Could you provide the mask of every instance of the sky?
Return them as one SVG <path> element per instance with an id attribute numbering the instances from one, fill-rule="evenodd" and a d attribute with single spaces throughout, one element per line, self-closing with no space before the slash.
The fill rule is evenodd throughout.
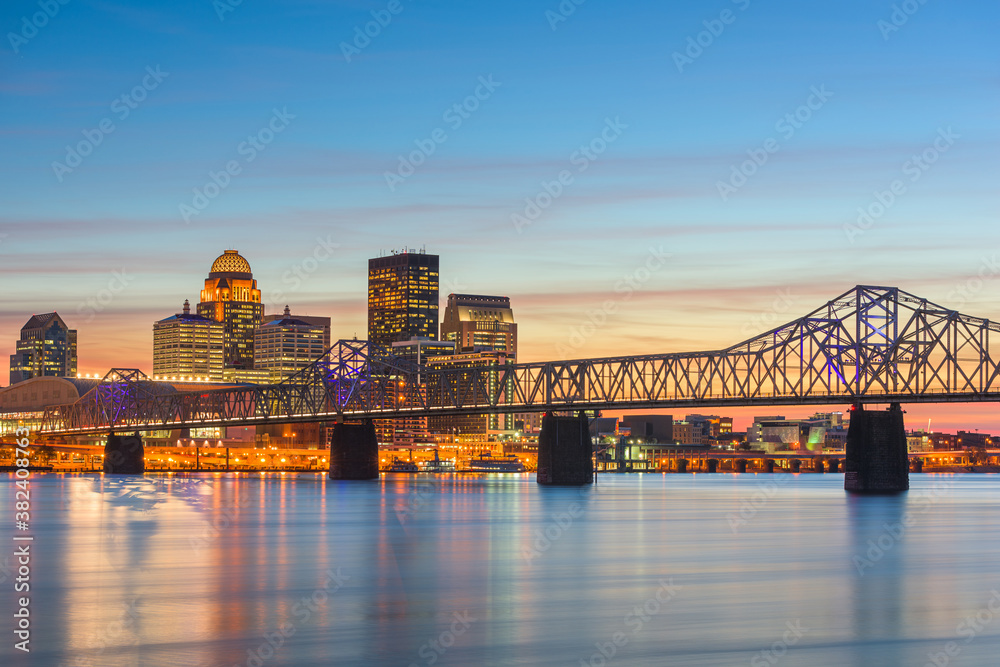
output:
<path id="1" fill-rule="evenodd" d="M 152 368 L 152 322 L 180 311 L 184 298 L 196 303 L 212 260 L 235 247 L 251 264 L 270 315 L 289 305 L 293 314 L 331 316 L 334 339 L 366 336 L 366 259 L 406 247 L 440 255 L 442 302 L 450 292 L 509 295 L 519 326 L 519 361 L 721 349 L 809 312 L 857 284 L 894 286 L 971 315 L 1000 320 L 997 162 L 1000 134 L 1000 4 L 983 0 L 847 0 L 837 3 L 747 0 L 684 2 L 566 0 L 463 3 L 426 0 L 314 1 L 175 0 L 134 3 L 88 0 L 6 0 L 0 9 L 0 197 L 0 360 L 12 353 L 19 329 L 33 313 L 57 311 L 79 334 L 79 371 L 102 374 L 112 367 Z M 911 406 L 908 421 L 1000 431 L 1000 417 L 988 406 Z"/>

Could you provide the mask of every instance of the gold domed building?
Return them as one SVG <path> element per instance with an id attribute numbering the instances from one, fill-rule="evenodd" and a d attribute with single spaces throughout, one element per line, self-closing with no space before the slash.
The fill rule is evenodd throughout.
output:
<path id="1" fill-rule="evenodd" d="M 261 301 L 261 293 L 253 276 L 249 262 L 235 250 L 227 250 L 214 261 L 201 293 L 201 300 L 197 307 L 197 314 L 222 323 L 224 327 L 224 363 L 227 368 L 252 369 L 254 364 L 254 331 L 262 323 L 264 306 Z"/>

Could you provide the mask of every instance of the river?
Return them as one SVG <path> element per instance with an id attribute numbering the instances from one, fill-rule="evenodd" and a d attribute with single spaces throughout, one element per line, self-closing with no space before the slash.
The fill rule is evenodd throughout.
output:
<path id="1" fill-rule="evenodd" d="M 332 482 L 319 474 L 147 475 L 139 478 L 37 473 L 30 478 L 31 524 L 27 533 L 14 530 L 15 476 L 0 476 L 3 535 L 0 606 L 5 620 L 0 665 L 146 666 L 479 665 L 810 665 L 995 665 L 1000 651 L 1000 483 L 997 475 L 911 475 L 911 491 L 891 498 L 846 496 L 841 475 L 601 474 L 596 485 L 582 489 L 538 487 L 532 475 L 388 475 L 375 482 Z M 13 536 L 30 534 L 30 593 L 13 592 L 17 566 Z M 12 618 L 21 596 L 30 595 L 30 654 L 15 649 Z"/>

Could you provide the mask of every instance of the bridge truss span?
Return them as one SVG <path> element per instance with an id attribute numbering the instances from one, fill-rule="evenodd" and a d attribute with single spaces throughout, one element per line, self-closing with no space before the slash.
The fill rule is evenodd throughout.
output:
<path id="1" fill-rule="evenodd" d="M 583 409 L 610 409 L 817 404 L 853 402 L 943 402 L 1000 400 L 1000 370 L 991 345 L 1000 325 L 985 319 L 966 316 L 893 287 L 857 286 L 803 317 L 722 350 L 580 360 L 498 364 L 473 368 L 421 367 L 366 341 L 339 340 L 324 357 L 280 384 L 240 386 L 194 392 L 162 391 L 138 371 L 115 369 L 102 384 L 75 403 L 46 410 L 43 433 L 87 433 L 115 428 L 139 430 L 408 416 Z"/>

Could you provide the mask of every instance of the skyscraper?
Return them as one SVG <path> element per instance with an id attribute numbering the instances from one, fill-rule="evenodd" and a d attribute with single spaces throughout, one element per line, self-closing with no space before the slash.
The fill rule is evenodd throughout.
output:
<path id="1" fill-rule="evenodd" d="M 45 376 L 60 377 L 75 376 L 77 372 L 77 331 L 70 329 L 56 312 L 39 315 L 33 315 L 21 329 L 20 338 L 16 343 L 15 354 L 10 355 L 10 383 L 14 384 L 23 380 Z"/>
<path id="2" fill-rule="evenodd" d="M 459 352 L 485 351 L 489 350 L 506 352 L 510 357 L 516 357 L 517 345 L 517 326 L 515 322 L 508 297 L 458 294 L 450 294 L 441 325 L 441 341 L 454 341 Z"/>
<path id="3" fill-rule="evenodd" d="M 329 318 L 312 318 L 326 320 L 325 325 L 321 323 L 310 323 L 292 316 L 287 305 L 280 319 L 271 319 L 257 329 L 254 334 L 254 369 L 270 371 L 270 381 L 276 383 L 304 368 L 323 356 L 328 347 L 329 327 Z"/>
<path id="4" fill-rule="evenodd" d="M 224 355 L 224 327 L 222 323 L 190 312 L 190 303 L 185 299 L 182 312 L 154 323 L 153 328 L 153 372 L 155 376 L 184 376 L 207 377 L 211 380 L 219 382 L 223 381 Z"/>
<path id="5" fill-rule="evenodd" d="M 196 308 L 198 314 L 224 324 L 224 364 L 226 368 L 253 369 L 253 331 L 261 324 L 264 307 L 261 301 L 261 293 L 253 277 L 250 265 L 236 250 L 226 250 L 213 264 L 201 294 L 201 301 Z"/>
<path id="6" fill-rule="evenodd" d="M 389 348 L 393 342 L 410 340 L 413 336 L 437 340 L 439 316 L 439 256 L 407 251 L 369 260 L 368 319 L 368 341 Z"/>

